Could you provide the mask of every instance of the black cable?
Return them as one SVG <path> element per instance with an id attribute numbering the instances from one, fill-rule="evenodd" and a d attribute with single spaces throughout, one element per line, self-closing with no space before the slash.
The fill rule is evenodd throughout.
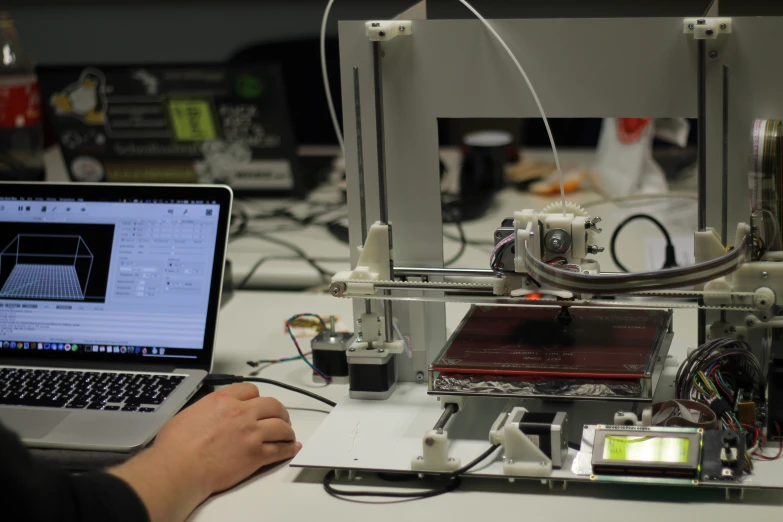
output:
<path id="1" fill-rule="evenodd" d="M 379 491 L 367 490 L 344 490 L 338 489 L 332 486 L 331 482 L 335 477 L 335 470 L 329 471 L 325 476 L 323 482 L 324 488 L 328 494 L 336 498 L 349 497 L 374 497 L 407 499 L 418 500 L 438 496 L 453 491 L 459 487 L 460 483 L 460 475 L 463 475 L 490 456 L 499 446 L 497 444 L 491 446 L 479 456 L 468 464 L 460 469 L 450 473 L 440 473 L 434 474 L 451 481 L 444 486 L 426 491 L 406 492 Z"/>
<path id="2" fill-rule="evenodd" d="M 263 257 L 256 261 L 247 274 L 240 283 L 235 286 L 235 289 L 239 290 L 243 290 L 250 281 L 252 277 L 257 271 L 266 261 L 279 260 L 299 260 L 303 258 L 296 256 L 271 255 Z M 318 262 L 343 262 L 347 263 L 351 260 L 347 258 L 336 258 L 320 257 L 318 258 L 309 258 L 312 260 Z"/>
<path id="3" fill-rule="evenodd" d="M 634 214 L 621 222 L 616 228 L 611 236 L 610 245 L 610 251 L 611 257 L 617 267 L 624 272 L 630 272 L 618 259 L 616 251 L 616 241 L 619 234 L 624 227 L 633 221 L 641 219 L 648 220 L 658 227 L 664 236 L 666 241 L 666 245 L 665 260 L 662 269 L 677 267 L 675 256 L 675 249 L 669 233 L 662 223 L 654 217 L 648 214 Z"/>
<path id="4" fill-rule="evenodd" d="M 307 396 L 335 408 L 336 403 L 326 398 L 304 389 L 273 380 L 259 377 L 253 377 L 239 376 L 224 374 L 209 374 L 205 379 L 205 383 L 217 386 L 221 386 L 245 382 L 254 382 L 272 385 Z"/>
<path id="5" fill-rule="evenodd" d="M 253 234 L 252 237 L 278 245 L 288 249 L 295 253 L 317 271 L 321 276 L 325 282 L 335 274 L 323 268 L 312 258 L 298 246 L 294 244 L 278 238 L 264 234 Z"/>
<path id="6" fill-rule="evenodd" d="M 245 234 L 248 224 L 249 218 L 244 209 L 235 207 L 232 213 L 229 234 L 229 242 L 233 241 Z"/>
<path id="7" fill-rule="evenodd" d="M 460 246 L 459 249 L 454 256 L 448 260 L 444 262 L 444 267 L 448 267 L 452 265 L 458 261 L 463 255 L 468 245 L 468 241 L 463 228 L 461 221 L 455 221 L 454 224 L 456 225 L 459 235 Z"/>

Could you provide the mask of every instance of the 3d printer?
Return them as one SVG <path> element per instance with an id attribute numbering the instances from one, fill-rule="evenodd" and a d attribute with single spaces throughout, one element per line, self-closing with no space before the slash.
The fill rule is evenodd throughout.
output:
<path id="1" fill-rule="evenodd" d="M 737 489 L 759 487 L 783 489 L 783 474 L 777 461 L 754 466 L 753 458 L 768 439 L 780 438 L 781 348 L 778 315 L 783 304 L 783 207 L 783 133 L 779 121 L 783 107 L 777 88 L 783 75 L 764 66 L 783 52 L 767 46 L 764 40 L 783 20 L 775 18 L 497 20 L 490 25 L 476 21 L 401 20 L 340 23 L 342 77 L 353 269 L 336 275 L 330 288 L 333 296 L 354 298 L 357 340 L 346 349 L 351 397 L 333 412 L 293 465 L 334 469 L 433 472 L 454 471 L 488 441 L 503 446 L 503 458 L 472 472 L 481 476 L 576 481 L 644 482 Z M 437 117 L 536 117 L 542 104 L 559 117 L 699 117 L 699 224 L 695 236 L 696 265 L 652 272 L 624 274 L 602 273 L 596 259 L 601 219 L 564 200 L 541 209 L 520 209 L 492 231 L 495 243 L 489 268 L 444 269 L 438 179 L 437 133 Z M 674 341 L 674 311 L 690 307 L 697 312 L 699 344 Z M 446 340 L 445 303 L 472 304 L 458 329 Z M 541 102 L 529 93 L 507 59 L 510 55 L 540 85 Z M 751 139 L 751 173 L 748 177 L 748 135 Z M 395 324 L 411 341 L 395 333 Z"/>

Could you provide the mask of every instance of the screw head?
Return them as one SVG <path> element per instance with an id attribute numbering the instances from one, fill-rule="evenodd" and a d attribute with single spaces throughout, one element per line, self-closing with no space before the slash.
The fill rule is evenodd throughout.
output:
<path id="1" fill-rule="evenodd" d="M 399 25 L 399 30 L 400 32 L 404 32 L 406 30 L 405 26 L 401 25 L 400 27 Z"/>
<path id="2" fill-rule="evenodd" d="M 417 372 L 416 377 L 417 381 L 421 381 L 424 380 L 424 373 L 422 372 Z"/>
<path id="3" fill-rule="evenodd" d="M 354 352 L 357 350 L 354 348 L 349 348 L 348 351 L 350 352 Z"/>
<path id="4" fill-rule="evenodd" d="M 381 348 L 379 350 L 378 348 L 378 353 L 384 353 L 385 351 L 385 349 Z"/>
<path id="5" fill-rule="evenodd" d="M 558 254 L 563 254 L 568 251 L 571 245 L 571 237 L 564 229 L 551 229 L 545 236 L 545 245 L 548 250 Z"/>
<path id="6" fill-rule="evenodd" d="M 495 237 L 496 239 L 500 239 L 502 238 L 502 234 L 499 230 L 498 232 L 496 232 Z"/>
<path id="7" fill-rule="evenodd" d="M 719 27 L 723 30 L 725 30 L 727 28 L 727 24 L 723 23 L 721 23 Z"/>
<path id="8" fill-rule="evenodd" d="M 694 29 L 694 23 L 693 25 L 692 23 L 688 25 L 689 29 Z"/>
<path id="9" fill-rule="evenodd" d="M 703 19 L 698 19 L 697 22 L 698 25 L 703 25 L 707 22 Z"/>
<path id="10" fill-rule="evenodd" d="M 717 58 L 718 54 L 716 51 L 711 51 L 709 52 L 709 56 L 712 60 L 713 59 Z"/>
<path id="11" fill-rule="evenodd" d="M 764 272 L 761 272 L 761 276 L 763 280 L 764 279 L 768 278 L 768 273 L 766 271 L 762 271 Z"/>
<path id="12" fill-rule="evenodd" d="M 504 263 L 500 262 L 502 263 L 498 263 L 498 265 L 497 265 L 500 270 L 504 269 Z"/>
<path id="13" fill-rule="evenodd" d="M 419 456 L 418 455 L 417 460 L 421 460 L 419 461 L 423 460 L 423 456 Z"/>
<path id="14" fill-rule="evenodd" d="M 378 33 L 380 37 L 385 37 L 386 35 L 387 34 L 383 31 L 379 31 L 379 33 Z"/>
<path id="15" fill-rule="evenodd" d="M 541 466 L 545 466 L 548 464 L 544 461 L 541 461 L 540 464 Z"/>
<path id="16" fill-rule="evenodd" d="M 514 462 L 513 460 L 509 459 L 507 462 L 507 464 L 513 464 Z"/>
<path id="17" fill-rule="evenodd" d="M 432 446 L 434 443 L 435 442 L 433 438 L 429 437 L 426 439 L 425 440 L 425 444 L 428 446 Z"/>
<path id="18" fill-rule="evenodd" d="M 749 319 L 746 321 L 746 325 L 749 327 L 752 327 L 754 323 L 753 320 Z"/>
<path id="19" fill-rule="evenodd" d="M 711 29 L 708 29 L 706 32 L 706 33 L 708 36 L 712 36 L 714 33 L 715 32 Z"/>

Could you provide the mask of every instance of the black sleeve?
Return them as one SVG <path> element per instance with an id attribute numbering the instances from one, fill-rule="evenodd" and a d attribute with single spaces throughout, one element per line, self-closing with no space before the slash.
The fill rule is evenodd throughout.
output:
<path id="1" fill-rule="evenodd" d="M 95 472 L 76 475 L 50 468 L 34 460 L 16 435 L 0 425 L 0 519 L 24 522 L 29 521 L 66 522 L 109 522 L 118 521 L 147 522 L 149 518 L 145 507 L 131 487 L 120 479 L 107 473 Z"/>

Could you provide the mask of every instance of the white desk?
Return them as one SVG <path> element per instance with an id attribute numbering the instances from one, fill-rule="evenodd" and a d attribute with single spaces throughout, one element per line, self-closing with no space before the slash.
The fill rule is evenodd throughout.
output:
<path id="1" fill-rule="evenodd" d="M 549 492 L 547 487 L 536 482 L 518 482 L 511 484 L 501 480 L 464 480 L 462 486 L 455 492 L 430 499 L 379 506 L 361 504 L 334 499 L 325 493 L 321 484 L 323 471 L 299 470 L 281 464 L 263 471 L 231 490 L 210 499 L 190 517 L 194 521 L 249 521 L 300 522 L 317 518 L 330 521 L 345 520 L 365 520 L 398 522 L 415 518 L 462 521 L 509 517 L 526 521 L 620 521 L 651 522 L 689 520 L 770 520 L 780 515 L 783 497 L 779 492 L 747 491 L 743 503 L 724 502 L 722 491 L 684 490 L 662 487 L 613 486 L 593 484 L 572 484 L 566 492 Z M 305 311 L 349 317 L 350 301 L 313 294 L 239 292 L 221 313 L 215 368 L 215 372 L 247 373 L 246 359 L 290 355 L 294 349 L 283 330 L 283 321 L 292 314 Z M 320 403 L 287 391 L 262 385 L 261 393 L 277 396 L 291 409 L 291 418 L 299 439 L 306 445 L 308 438 L 323 420 L 328 409 Z M 318 393 L 337 401 L 347 396 L 346 385 L 331 385 L 319 388 L 311 382 L 309 369 L 300 361 L 276 365 L 263 371 L 261 375 L 300 386 L 311 386 Z M 448 324 L 453 328 L 468 307 L 449 305 L 447 309 Z M 678 327 L 678 319 L 689 319 L 677 311 L 674 330 L 693 337 L 694 327 Z"/>

